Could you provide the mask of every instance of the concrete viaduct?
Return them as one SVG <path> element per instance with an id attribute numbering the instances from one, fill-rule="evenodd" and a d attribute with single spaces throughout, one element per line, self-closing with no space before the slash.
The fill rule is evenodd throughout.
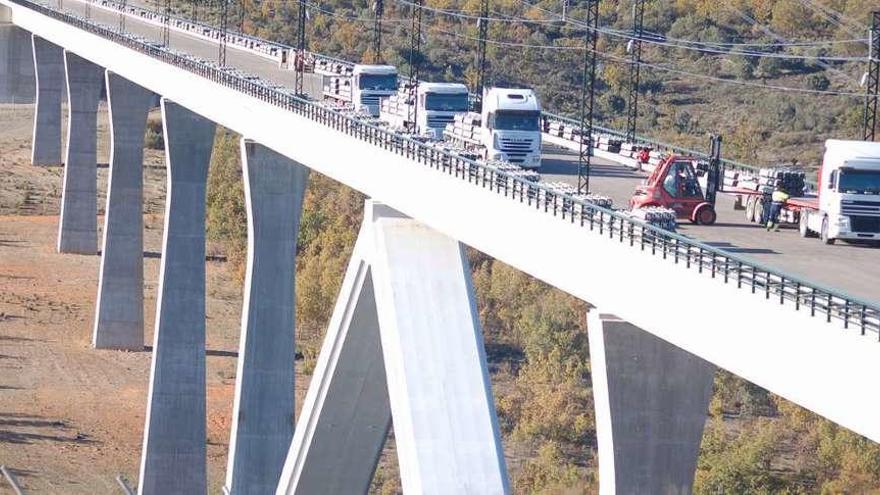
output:
<path id="1" fill-rule="evenodd" d="M 139 350 L 144 348 L 142 184 L 143 142 L 147 112 L 158 103 L 163 114 L 168 188 L 153 351 L 139 485 L 139 494 L 205 494 L 205 187 L 216 124 L 242 134 L 241 148 L 248 217 L 248 254 L 235 401 L 226 486 L 231 494 L 366 494 L 389 427 L 393 424 L 405 493 L 510 494 L 510 490 L 464 245 L 471 246 L 592 304 L 588 320 L 595 397 L 601 493 L 690 493 L 716 365 L 726 369 L 876 441 L 880 441 L 880 401 L 874 380 L 880 371 L 880 323 L 877 306 L 681 236 L 651 228 L 636 221 L 349 118 L 297 95 L 98 23 L 30 0 L 0 0 L 0 20 L 33 35 L 5 37 L 10 68 L 20 59 L 22 39 L 32 43 L 36 106 L 32 157 L 35 165 L 66 165 L 57 250 L 94 256 L 98 250 L 96 204 L 96 111 L 103 90 L 107 97 L 111 126 L 111 161 L 93 339 L 94 348 Z M 299 419 L 294 420 L 294 251 L 304 191 L 311 169 L 367 194 L 363 223 Z M 632 283 L 633 277 L 662 281 L 667 290 L 658 292 Z M 68 121 L 62 122 L 62 100 L 68 103 Z M 12 70 L 0 74 L 8 88 Z"/>

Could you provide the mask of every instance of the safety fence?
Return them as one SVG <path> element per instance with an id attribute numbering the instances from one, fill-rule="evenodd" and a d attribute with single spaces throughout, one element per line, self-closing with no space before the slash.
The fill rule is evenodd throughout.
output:
<path id="1" fill-rule="evenodd" d="M 843 327 L 855 329 L 864 335 L 872 331 L 880 340 L 880 305 L 862 300 L 839 291 L 810 282 L 689 238 L 651 226 L 629 216 L 594 205 L 587 200 L 453 154 L 331 109 L 281 88 L 241 74 L 234 70 L 217 66 L 82 18 L 27 0 L 8 0 L 116 43 L 293 113 L 421 164 L 545 213 L 559 220 L 574 224 L 595 235 L 603 236 L 694 271 L 762 296 L 772 303 L 790 306 L 799 311 L 808 311 L 812 316 L 842 323 Z"/>

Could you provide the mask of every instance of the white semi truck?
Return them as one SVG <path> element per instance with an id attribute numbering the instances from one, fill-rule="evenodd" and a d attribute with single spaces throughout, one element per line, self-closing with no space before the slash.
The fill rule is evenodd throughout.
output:
<path id="1" fill-rule="evenodd" d="M 816 233 L 825 243 L 832 244 L 836 239 L 849 240 L 863 240 L 880 241 L 880 143 L 856 141 L 828 140 L 822 166 L 819 173 L 818 188 L 818 200 L 816 206 L 801 208 L 799 222 L 801 234 L 805 237 Z"/>
<path id="2" fill-rule="evenodd" d="M 417 97 L 413 102 L 412 87 L 408 85 L 402 85 L 397 94 L 382 100 L 379 118 L 394 128 L 401 129 L 437 140 L 442 139 L 444 130 L 448 124 L 453 122 L 455 115 L 466 113 L 469 108 L 469 95 L 467 87 L 463 84 L 457 83 L 431 83 L 421 82 L 417 88 Z"/>
<path id="3" fill-rule="evenodd" d="M 818 175 L 817 194 L 800 197 L 792 197 L 786 202 L 780 215 L 780 222 L 797 224 L 803 237 L 817 236 L 827 244 L 833 244 L 836 240 L 880 242 L 880 143 L 859 141 L 827 140 L 823 163 Z M 754 222 L 761 221 L 763 208 L 762 193 L 749 190 L 746 205 L 746 219 Z M 725 187 L 726 192 L 743 193 L 743 188 L 729 189 Z"/>
<path id="4" fill-rule="evenodd" d="M 387 65 L 368 65 L 356 64 L 353 69 L 351 76 L 343 75 L 329 77 L 328 83 L 324 85 L 324 98 L 352 105 L 356 111 L 367 113 L 373 116 L 378 116 L 381 100 L 397 93 L 398 89 L 398 73 L 395 67 Z"/>
<path id="5" fill-rule="evenodd" d="M 499 160 L 509 162 L 525 168 L 538 169 L 541 164 L 541 107 L 535 92 L 530 89 L 489 88 L 484 92 L 482 114 L 472 112 L 455 116 L 453 122 L 447 125 L 443 133 L 446 140 L 479 153 L 487 160 Z"/>

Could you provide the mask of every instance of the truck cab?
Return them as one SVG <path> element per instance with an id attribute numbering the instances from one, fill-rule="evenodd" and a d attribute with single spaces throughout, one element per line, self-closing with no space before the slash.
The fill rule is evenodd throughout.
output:
<path id="1" fill-rule="evenodd" d="M 802 213 L 802 233 L 805 227 L 809 231 L 819 233 L 824 242 L 831 244 L 835 239 L 880 241 L 880 143 L 857 141 L 828 140 L 822 166 L 819 173 L 818 187 L 819 205 L 818 211 L 806 211 Z"/>
<path id="2" fill-rule="evenodd" d="M 469 94 L 468 89 L 464 84 L 456 83 L 420 83 L 418 87 L 418 97 L 416 103 L 418 107 L 416 127 L 418 133 L 428 136 L 433 139 L 442 139 L 443 131 L 448 123 L 452 123 L 455 115 L 467 112 L 469 107 Z"/>
<path id="3" fill-rule="evenodd" d="M 396 93 L 398 89 L 398 72 L 394 66 L 384 65 L 366 65 L 358 64 L 354 66 L 352 77 L 352 102 L 356 110 L 365 111 L 371 115 L 378 117 L 381 99 Z"/>
<path id="4" fill-rule="evenodd" d="M 483 135 L 483 145 L 486 150 L 486 159 L 507 161 L 525 168 L 539 168 L 541 163 L 541 107 L 535 91 L 527 89 L 489 88 L 484 93 L 481 119 Z"/>

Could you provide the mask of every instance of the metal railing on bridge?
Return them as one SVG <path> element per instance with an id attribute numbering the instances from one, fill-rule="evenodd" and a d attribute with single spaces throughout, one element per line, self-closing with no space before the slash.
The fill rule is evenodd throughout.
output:
<path id="1" fill-rule="evenodd" d="M 129 48 L 309 119 L 500 195 L 581 227 L 596 235 L 601 235 L 689 269 L 694 269 L 726 284 L 734 284 L 742 290 L 748 290 L 780 305 L 793 305 L 796 310 L 809 311 L 812 316 L 825 318 L 827 322 L 838 321 L 846 328 L 856 329 L 863 335 L 873 331 L 880 340 L 880 304 L 868 302 L 840 291 L 807 281 L 689 238 L 651 226 L 629 216 L 594 205 L 585 200 L 523 178 L 450 153 L 357 119 L 231 70 L 188 56 L 96 23 L 28 0 L 8 0 L 125 46 Z"/>

